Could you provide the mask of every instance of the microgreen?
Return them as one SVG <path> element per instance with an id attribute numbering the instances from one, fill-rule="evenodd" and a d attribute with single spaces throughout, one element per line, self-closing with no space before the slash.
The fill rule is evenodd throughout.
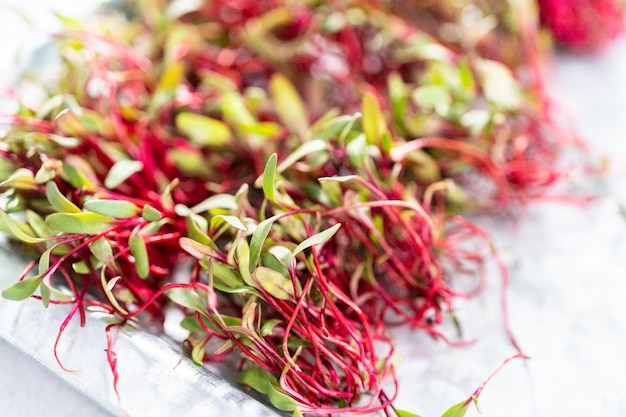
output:
<path id="1" fill-rule="evenodd" d="M 41 277 L 33 277 L 20 281 L 17 283 L 2 291 L 2 296 L 7 299 L 12 300 L 23 300 L 29 298 L 37 289 L 41 283 Z"/>
<path id="2" fill-rule="evenodd" d="M 116 188 L 123 183 L 132 175 L 136 173 L 141 171 L 144 167 L 140 161 L 126 160 L 120 160 L 115 163 L 110 169 L 104 181 L 104 184 L 107 188 L 112 189 Z"/>

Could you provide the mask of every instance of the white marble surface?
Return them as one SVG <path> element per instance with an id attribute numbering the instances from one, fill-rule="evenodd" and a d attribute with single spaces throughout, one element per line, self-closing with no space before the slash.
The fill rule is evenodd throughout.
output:
<path id="1" fill-rule="evenodd" d="M 619 215 L 620 205 L 626 204 L 626 39 L 622 39 L 607 51 L 592 57 L 559 56 L 552 79 L 554 87 L 569 106 L 580 131 L 590 144 L 590 153 L 608 155 L 612 161 L 609 175 L 595 184 L 607 192 L 606 197 L 584 207 L 550 203 L 534 204 L 517 224 L 483 220 L 484 224 L 496 236 L 499 248 L 511 266 L 510 315 L 517 338 L 532 361 L 510 363 L 485 389 L 480 401 L 484 417 L 626 416 L 626 386 L 622 381 L 626 371 L 626 302 L 626 220 Z M 470 348 L 454 349 L 426 340 L 423 334 L 403 335 L 398 347 L 405 359 L 399 370 L 402 385 L 398 405 L 427 417 L 438 417 L 445 407 L 466 397 L 501 360 L 513 351 L 502 332 L 497 296 L 499 283 L 494 275 L 486 295 L 460 308 L 467 334 L 478 336 L 480 340 Z M 109 413 L 5 341 L 0 341 L 0 416 L 27 417 L 48 415 L 110 417 Z M 0 32 L 4 40 L 1 52 L 0 79 L 7 79 L 15 64 L 10 58 L 24 38 L 33 36 L 15 15 L 0 7 Z M 88 3 L 69 0 L 0 0 L 0 5 L 18 5 L 28 10 L 44 27 L 50 27 L 51 20 L 45 17 L 52 5 L 65 12 L 81 13 Z M 48 353 L 47 362 L 51 362 L 51 349 L 40 349 Z M 477 410 L 471 409 L 466 416 L 478 416 Z"/>

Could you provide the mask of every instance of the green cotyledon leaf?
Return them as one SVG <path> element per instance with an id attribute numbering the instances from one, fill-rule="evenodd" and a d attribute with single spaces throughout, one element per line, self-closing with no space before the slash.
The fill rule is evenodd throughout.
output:
<path id="1" fill-rule="evenodd" d="M 129 218 L 137 215 L 140 211 L 139 207 L 127 200 L 111 200 L 95 199 L 86 202 L 83 206 L 85 210 L 117 218 Z"/>
<path id="2" fill-rule="evenodd" d="M 327 229 L 308 238 L 299 244 L 294 250 L 292 255 L 295 259 L 295 256 L 306 249 L 316 245 L 324 243 L 334 236 L 334 235 L 341 226 L 341 224 L 339 223 Z"/>
<path id="3" fill-rule="evenodd" d="M 113 165 L 106 176 L 104 184 L 106 188 L 113 189 L 118 187 L 134 174 L 143 170 L 143 162 L 132 160 L 120 160 Z"/>
<path id="4" fill-rule="evenodd" d="M 96 213 L 53 213 L 46 217 L 46 223 L 53 229 L 58 231 L 67 233 L 90 234 L 96 234 L 104 232 L 112 227 L 115 221 L 112 217 Z"/>
<path id="5" fill-rule="evenodd" d="M 256 267 L 264 244 L 275 220 L 273 217 L 260 222 L 257 226 L 255 230 L 252 235 L 250 242 L 250 256 L 249 267 L 251 273 Z"/>
<path id="6" fill-rule="evenodd" d="M 176 127 L 187 136 L 191 142 L 199 146 L 219 146 L 227 144 L 230 140 L 232 136 L 230 129 L 226 124 L 216 119 L 193 113 L 182 112 L 176 116 Z"/>
<path id="7" fill-rule="evenodd" d="M 142 218 L 148 221 L 157 221 L 161 220 L 162 216 L 162 212 L 148 204 L 145 204 L 142 210 Z"/>
<path id="8" fill-rule="evenodd" d="M 269 386 L 268 392 L 267 394 L 269 399 L 273 406 L 280 410 L 285 411 L 293 411 L 297 408 L 298 404 L 293 398 L 289 397 L 286 393 L 282 391 L 277 383 L 271 383 Z"/>
<path id="9" fill-rule="evenodd" d="M 254 282 L 261 288 L 274 297 L 283 300 L 288 300 L 293 298 L 294 294 L 294 290 L 292 281 L 279 272 L 266 267 L 256 267 L 252 275 Z"/>
<path id="10" fill-rule="evenodd" d="M 290 131 L 299 135 L 304 136 L 308 130 L 308 117 L 305 106 L 293 84 L 284 76 L 280 74 L 274 74 L 270 80 L 269 87 L 275 106 L 276 111 L 279 119 Z"/>
<path id="11" fill-rule="evenodd" d="M 20 223 L 25 229 L 27 226 L 12 219 L 4 210 L 0 209 L 0 230 L 3 230 L 9 233 L 15 238 L 23 242 L 28 243 L 40 243 L 45 242 L 45 239 L 38 238 L 31 235 L 20 228 Z"/>
<path id="12" fill-rule="evenodd" d="M 4 191 L 12 188 L 17 189 L 28 190 L 32 190 L 37 188 L 37 184 L 35 180 L 34 174 L 29 170 L 25 168 L 19 168 L 4 181 L 0 183 L 0 191 Z"/>
<path id="13" fill-rule="evenodd" d="M 420 416 L 414 413 L 408 412 L 410 411 L 396 409 L 395 412 L 397 416 L 398 417 L 420 417 Z"/>
<path id="14" fill-rule="evenodd" d="M 198 293 L 191 289 L 187 288 L 174 288 L 167 291 L 166 290 L 166 294 L 169 299 L 175 303 L 179 305 L 204 314 L 204 315 L 208 315 L 209 313 L 204 303 Z"/>
<path id="15" fill-rule="evenodd" d="M 225 215 L 216 215 L 211 218 L 210 226 L 211 230 L 215 230 L 216 227 L 224 222 L 236 229 L 240 230 L 245 232 L 247 230 L 245 225 L 243 223 L 239 218 L 235 216 Z"/>
<path id="16" fill-rule="evenodd" d="M 268 159 L 264 170 L 263 175 L 262 185 L 263 191 L 267 199 L 273 202 L 276 202 L 275 193 L 276 169 L 277 167 L 277 156 L 274 152 Z"/>
<path id="17" fill-rule="evenodd" d="M 63 195 L 60 191 L 56 183 L 51 181 L 46 184 L 46 197 L 51 206 L 58 212 L 65 213 L 79 213 L 82 211 L 78 207 Z"/>
<path id="18" fill-rule="evenodd" d="M 377 144 L 381 139 L 383 134 L 387 129 L 385 120 L 381 110 L 377 97 L 371 93 L 366 93 L 362 100 L 362 119 L 363 129 L 368 144 Z"/>
<path id="19" fill-rule="evenodd" d="M 260 367 L 256 366 L 244 370 L 237 375 L 237 381 L 248 386 L 261 393 L 267 395 L 273 406 L 282 411 L 294 411 L 298 405 L 296 401 L 283 392 L 275 376 L 268 371 Z"/>
<path id="20" fill-rule="evenodd" d="M 129 244 L 130 248 L 132 254 L 135 259 L 135 268 L 137 273 L 140 278 L 145 279 L 149 274 L 149 261 L 147 249 L 146 244 L 144 238 L 140 234 L 137 228 L 131 233 L 129 240 Z"/>
<path id="21" fill-rule="evenodd" d="M 6 299 L 17 301 L 25 300 L 34 294 L 34 293 L 41 284 L 42 279 L 39 275 L 38 277 L 36 277 L 25 279 L 16 283 L 2 291 L 2 296 Z"/>
<path id="22" fill-rule="evenodd" d="M 471 400 L 465 400 L 454 405 L 444 412 L 441 417 L 464 417 L 468 410 L 471 403 Z"/>

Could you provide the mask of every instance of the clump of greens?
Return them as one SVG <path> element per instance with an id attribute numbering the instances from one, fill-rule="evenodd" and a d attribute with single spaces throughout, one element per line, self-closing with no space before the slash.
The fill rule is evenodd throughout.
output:
<path id="1" fill-rule="evenodd" d="M 41 104 L 22 100 L 18 112 L 0 117 L 8 128 L 0 144 L 0 189 L 7 201 L 0 213 L 0 227 L 8 236 L 36 250 L 39 258 L 28 265 L 18 282 L 1 293 L 8 299 L 40 298 L 45 305 L 63 303 L 74 306 L 61 329 L 77 314 L 84 323 L 87 308 L 98 308 L 118 319 L 106 332 L 142 316 L 160 324 L 166 307 L 175 304 L 187 314 L 180 326 L 190 332 L 185 344 L 196 363 L 240 355 L 239 382 L 267 395 L 274 407 L 299 414 L 369 413 L 381 410 L 403 416 L 412 414 L 392 408 L 396 394 L 383 391 L 383 382 L 395 378 L 389 325 L 405 324 L 453 344 L 463 344 L 438 329 L 445 315 L 454 315 L 453 299 L 462 295 L 453 283 L 464 278 L 481 288 L 484 263 L 497 258 L 486 234 L 460 215 L 465 210 L 500 208 L 538 196 L 560 176 L 553 165 L 567 136 L 556 124 L 538 70 L 538 46 L 530 8 L 525 2 L 505 7 L 464 5 L 452 7 L 422 5 L 403 18 L 401 3 L 344 1 L 337 2 L 207 1 L 192 10 L 180 10 L 178 2 L 146 1 L 126 3 L 124 17 L 112 12 L 97 34 L 66 18 L 71 29 L 55 37 L 67 71 Z M 462 416 L 481 390 L 443 415 Z M 192 261 L 184 282 L 172 280 L 174 270 L 185 261 Z M 498 43 L 518 46 L 525 59 L 507 55 Z M 438 24 L 457 34 L 442 39 Z M 506 330 L 519 357 L 524 357 L 507 326 Z M 109 345 L 109 361 L 116 379 L 115 358 Z"/>

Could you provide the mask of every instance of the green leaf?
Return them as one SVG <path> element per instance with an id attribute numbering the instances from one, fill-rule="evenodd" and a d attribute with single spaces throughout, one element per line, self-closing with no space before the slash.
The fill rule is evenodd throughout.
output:
<path id="1" fill-rule="evenodd" d="M 226 340 L 219 346 L 213 351 L 213 354 L 217 356 L 221 355 L 229 351 L 232 351 L 235 347 L 235 343 L 231 340 Z"/>
<path id="2" fill-rule="evenodd" d="M 458 69 L 459 73 L 459 77 L 461 84 L 462 88 L 469 94 L 473 94 L 475 87 L 475 83 L 474 78 L 471 67 L 467 59 L 463 59 L 459 64 L 459 68 Z"/>
<path id="3" fill-rule="evenodd" d="M 77 31 L 85 29 L 85 26 L 83 21 L 79 19 L 76 19 L 66 15 L 54 12 L 55 17 L 62 23 L 64 29 L 70 31 Z"/>
<path id="4" fill-rule="evenodd" d="M 271 319 L 265 321 L 262 326 L 260 332 L 262 336 L 268 336 L 272 334 L 274 327 L 282 322 L 282 320 L 278 319 Z"/>
<path id="5" fill-rule="evenodd" d="M 46 217 L 46 223 L 53 229 L 58 231 L 67 233 L 90 234 L 98 234 L 104 232 L 110 228 L 115 220 L 111 217 L 96 213 L 54 213 Z"/>
<path id="6" fill-rule="evenodd" d="M 206 341 L 205 340 L 201 340 L 196 342 L 192 349 L 191 354 L 191 358 L 193 362 L 199 365 L 202 365 L 204 358 L 205 353 Z"/>
<path id="7" fill-rule="evenodd" d="M 246 126 L 254 125 L 258 122 L 246 106 L 244 101 L 238 93 L 232 91 L 224 92 L 222 99 L 222 108 L 226 121 L 233 126 L 239 129 L 242 129 Z"/>
<path id="8" fill-rule="evenodd" d="M 258 366 L 254 366 L 241 371 L 237 376 L 237 381 L 252 388 L 262 394 L 268 395 L 269 387 L 272 383 L 277 383 L 275 376 L 265 369 Z"/>
<path id="9" fill-rule="evenodd" d="M 279 272 L 266 267 L 261 266 L 256 268 L 253 273 L 253 278 L 258 285 L 268 293 L 274 297 L 283 300 L 288 300 L 294 298 L 294 290 L 292 281 Z"/>
<path id="10" fill-rule="evenodd" d="M 250 250 L 247 241 L 244 239 L 240 239 L 237 245 L 236 250 L 236 258 L 240 273 L 245 282 L 249 285 L 254 286 L 254 283 L 251 278 L 250 267 L 249 263 L 250 259 Z"/>
<path id="11" fill-rule="evenodd" d="M 185 74 L 185 67 L 181 61 L 175 61 L 169 63 L 163 71 L 156 89 L 159 92 L 170 91 L 175 89 L 183 82 Z"/>
<path id="12" fill-rule="evenodd" d="M 256 329 L 256 324 L 258 303 L 255 300 L 255 298 L 250 298 L 245 304 L 242 308 L 241 313 L 241 326 L 253 331 L 257 330 Z"/>
<path id="13" fill-rule="evenodd" d="M 461 402 L 454 405 L 444 412 L 441 417 L 461 417 L 465 416 L 471 402 L 470 400 L 465 400 Z"/>
<path id="14" fill-rule="evenodd" d="M 190 148 L 179 148 L 175 147 L 167 149 L 167 158 L 170 159 L 175 166 L 186 174 L 193 176 L 204 175 L 209 172 L 206 159 L 199 149 L 188 147 Z"/>
<path id="15" fill-rule="evenodd" d="M 48 248 L 50 249 L 45 250 L 40 256 L 38 264 L 38 272 L 42 277 L 49 268 L 50 264 L 50 258 L 52 250 L 52 248 Z"/>
<path id="16" fill-rule="evenodd" d="M 215 250 L 217 250 L 217 247 L 210 237 L 202 230 L 194 220 L 195 219 L 191 216 L 186 217 L 186 225 L 188 237 L 194 241 L 198 242 Z"/>
<path id="17" fill-rule="evenodd" d="M 344 115 L 335 117 L 325 121 L 319 125 L 320 135 L 323 140 L 327 141 L 333 139 L 339 138 L 342 132 L 347 128 L 349 128 L 354 124 L 355 120 L 354 116 L 350 115 Z M 320 122 L 316 122 L 316 124 Z"/>
<path id="18" fill-rule="evenodd" d="M 349 159 L 351 163 L 357 167 L 361 167 L 364 165 L 367 154 L 367 145 L 366 138 L 364 134 L 359 134 L 346 145 L 346 150 Z"/>
<path id="19" fill-rule="evenodd" d="M 12 188 L 23 190 L 33 190 L 37 188 L 37 183 L 33 174 L 31 171 L 25 168 L 19 168 L 4 181 L 0 183 L 0 190 L 4 190 Z"/>
<path id="20" fill-rule="evenodd" d="M 490 102 L 503 109 L 516 109 L 523 103 L 522 93 L 518 84 L 509 68 L 500 62 L 485 59 L 475 60 L 475 67 L 480 78 L 485 97 Z"/>
<path id="21" fill-rule="evenodd" d="M 298 404 L 294 399 L 290 397 L 280 389 L 278 383 L 270 383 L 267 395 L 269 399 L 273 406 L 280 410 L 285 411 L 292 411 L 297 408 Z"/>
<path id="22" fill-rule="evenodd" d="M 170 60 L 165 67 L 160 78 L 149 105 L 148 106 L 148 114 L 152 116 L 166 103 L 168 103 L 176 97 L 176 87 L 178 87 L 182 81 L 185 75 L 185 66 L 183 60 Z"/>
<path id="23" fill-rule="evenodd" d="M 340 183 L 351 182 L 362 182 L 362 178 L 360 176 L 356 175 L 346 175 L 344 176 L 322 177 L 318 178 L 319 183 L 320 182 L 336 182 Z"/>
<path id="24" fill-rule="evenodd" d="M 429 182 L 435 182 L 441 178 L 441 172 L 437 161 L 427 152 L 422 149 L 418 149 L 411 152 L 406 155 L 407 166 L 411 168 L 419 177 Z"/>
<path id="25" fill-rule="evenodd" d="M 246 232 L 247 228 L 246 227 L 239 218 L 235 216 L 225 215 L 216 215 L 211 218 L 211 230 L 214 230 L 220 222 L 225 222 L 236 229 Z"/>
<path id="26" fill-rule="evenodd" d="M 48 308 L 50 300 L 51 295 L 51 291 L 49 286 L 46 283 L 44 279 L 39 287 L 41 300 L 45 308 Z"/>
<path id="27" fill-rule="evenodd" d="M 56 183 L 51 181 L 46 184 L 46 197 L 48 201 L 57 212 L 64 213 L 80 213 L 81 211 L 78 207 L 64 196 L 60 191 Z"/>
<path id="28" fill-rule="evenodd" d="M 77 138 L 73 137 L 68 137 L 54 134 L 50 134 L 49 139 L 59 145 L 65 148 L 74 148 L 80 145 L 81 144 L 81 140 Z"/>
<path id="29" fill-rule="evenodd" d="M 213 286 L 220 291 L 231 293 L 248 292 L 257 292 L 250 287 L 246 286 L 241 276 L 234 271 L 230 266 L 221 262 L 211 262 L 211 266 L 213 274 L 214 280 Z"/>
<path id="30" fill-rule="evenodd" d="M 279 261 L 280 264 L 285 267 L 288 267 L 291 257 L 292 253 L 286 246 L 276 245 L 269 248 L 268 251 L 275 259 Z"/>
<path id="31" fill-rule="evenodd" d="M 83 261 L 79 261 L 72 264 L 72 268 L 76 274 L 86 275 L 91 272 L 87 263 Z"/>
<path id="32" fill-rule="evenodd" d="M 59 109 L 66 104 L 66 94 L 58 94 L 44 100 L 38 107 L 38 111 L 35 116 L 36 119 L 46 119 L 50 116 L 52 112 Z"/>
<path id="33" fill-rule="evenodd" d="M 263 175 L 262 185 L 264 193 L 267 199 L 273 202 L 277 201 L 276 200 L 275 195 L 275 182 L 276 178 L 277 158 L 277 154 L 273 153 L 268 159 L 264 170 Z"/>
<path id="34" fill-rule="evenodd" d="M 143 163 L 139 161 L 129 160 L 120 160 L 113 165 L 107 175 L 104 184 L 106 188 L 113 189 L 118 187 L 134 174 L 143 170 Z"/>
<path id="35" fill-rule="evenodd" d="M 294 85 L 284 76 L 277 73 L 270 78 L 269 88 L 275 105 L 275 109 L 279 119 L 290 131 L 304 137 L 308 129 L 308 116 L 304 105 Z"/>
<path id="36" fill-rule="evenodd" d="M 89 244 L 89 249 L 96 259 L 107 265 L 113 262 L 113 253 L 111 245 L 107 239 L 102 237 L 94 241 Z"/>
<path id="37" fill-rule="evenodd" d="M 142 218 L 148 221 L 152 222 L 161 220 L 162 216 L 162 214 L 160 211 L 148 204 L 143 205 L 142 214 Z"/>
<path id="38" fill-rule="evenodd" d="M 147 249 L 146 244 L 143 238 L 139 233 L 139 229 L 134 229 L 130 236 L 129 240 L 129 244 L 130 248 L 132 254 L 135 259 L 135 268 L 137 273 L 140 278 L 145 279 L 149 274 L 149 261 Z"/>
<path id="39" fill-rule="evenodd" d="M 184 329 L 190 332 L 195 333 L 203 333 L 204 331 L 203 327 L 201 326 L 196 317 L 195 314 L 193 315 L 187 316 L 180 322 L 180 326 Z"/>
<path id="40" fill-rule="evenodd" d="M 180 247 L 187 252 L 195 258 L 199 260 L 203 260 L 209 258 L 214 254 L 214 250 L 210 246 L 196 241 L 186 237 L 179 238 Z"/>
<path id="41" fill-rule="evenodd" d="M 25 300 L 26 299 L 33 295 L 41 283 L 41 277 L 32 277 L 34 278 L 25 279 L 16 283 L 2 291 L 2 295 L 5 299 L 17 301 Z"/>
<path id="42" fill-rule="evenodd" d="M 327 229 L 308 238 L 302 242 L 294 249 L 292 257 L 294 257 L 301 252 L 310 247 L 327 242 L 331 238 L 332 238 L 337 231 L 342 225 L 339 223 Z"/>
<path id="43" fill-rule="evenodd" d="M 250 260 L 249 264 L 251 273 L 255 269 L 259 259 L 264 244 L 275 220 L 274 218 L 270 218 L 263 221 L 257 225 L 257 227 L 253 233 L 250 242 Z"/>
<path id="44" fill-rule="evenodd" d="M 170 300 L 179 305 L 204 314 L 208 316 L 208 311 L 205 305 L 200 297 L 197 292 L 187 288 L 175 288 L 167 291 L 166 290 L 166 294 Z"/>
<path id="45" fill-rule="evenodd" d="M 282 173 L 288 168 L 301 159 L 306 156 L 313 153 L 320 152 L 327 149 L 327 143 L 320 139 L 315 139 L 306 142 L 300 146 L 286 157 L 278 166 L 276 170 L 278 173 Z"/>
<path id="46" fill-rule="evenodd" d="M 276 135 L 281 132 L 282 127 L 279 124 L 271 122 L 260 122 L 252 125 L 248 125 L 240 126 L 243 132 L 257 135 L 268 138 Z"/>
<path id="47" fill-rule="evenodd" d="M 444 116 L 448 114 L 452 100 L 452 99 L 448 90 L 445 86 L 437 85 L 425 85 L 416 88 L 412 94 L 412 98 L 416 104 L 427 109 L 433 109 L 440 115 Z"/>
<path id="48" fill-rule="evenodd" d="M 425 60 L 430 60 L 446 62 L 451 62 L 454 56 L 450 50 L 425 33 L 420 33 L 419 35 L 413 36 L 409 47 L 404 50 L 399 51 L 399 55 L 403 57 L 401 58 L 414 60 L 416 59 L 420 61 Z"/>
<path id="49" fill-rule="evenodd" d="M 190 211 L 197 214 L 208 211 L 212 209 L 220 209 L 233 210 L 237 209 L 238 205 L 234 196 L 230 194 L 216 194 L 204 200 L 191 208 Z"/>
<path id="50" fill-rule="evenodd" d="M 419 415 L 403 410 L 396 409 L 395 412 L 397 416 L 398 417 L 420 417 Z"/>
<path id="51" fill-rule="evenodd" d="M 79 137 L 85 135 L 86 131 L 82 125 L 81 121 L 77 114 L 83 110 L 77 105 L 75 106 L 71 106 L 71 108 L 66 108 L 62 110 L 56 115 L 55 120 L 55 124 L 58 130 L 60 130 L 62 134 L 66 134 L 72 136 L 77 136 Z"/>
<path id="52" fill-rule="evenodd" d="M 38 184 L 42 184 L 52 180 L 56 177 L 57 173 L 56 169 L 42 165 L 35 175 L 35 182 Z"/>
<path id="53" fill-rule="evenodd" d="M 165 225 L 170 223 L 168 219 L 162 219 L 159 221 L 153 221 L 147 224 L 141 228 L 140 233 L 144 235 L 150 235 L 158 233 L 161 228 Z"/>
<path id="54" fill-rule="evenodd" d="M 196 315 L 192 315 L 184 318 L 180 323 L 182 328 L 191 332 L 198 333 L 206 333 L 206 331 L 203 327 L 198 321 Z M 219 318 L 225 323 L 226 327 L 235 326 L 241 326 L 241 319 L 237 317 L 234 317 L 221 314 Z M 214 331 L 219 334 L 223 335 L 222 330 L 216 326 L 214 322 L 206 316 L 200 316 L 203 325 Z M 218 321 L 220 321 L 216 318 L 214 314 L 213 318 Z"/>
<path id="55" fill-rule="evenodd" d="M 126 200 L 109 200 L 93 199 L 85 203 L 83 207 L 87 210 L 92 212 L 110 216 L 117 218 L 130 218 L 138 214 L 140 210 L 138 206 L 131 202 Z"/>
<path id="56" fill-rule="evenodd" d="M 375 144 L 379 143 L 383 133 L 387 130 L 386 123 L 383 114 L 382 114 L 378 100 L 374 94 L 370 93 L 366 93 L 362 100 L 362 111 L 363 115 L 362 118 L 363 130 L 365 134 L 367 143 L 370 144 Z"/>
<path id="57" fill-rule="evenodd" d="M 121 276 L 117 276 L 113 278 L 107 282 L 106 279 L 106 274 L 104 269 L 101 269 L 101 286 L 104 290 L 105 295 L 111 304 L 111 305 L 124 314 L 127 314 L 127 311 L 120 305 L 113 292 L 113 290 L 116 284 L 121 278 Z"/>
<path id="58" fill-rule="evenodd" d="M 463 126 L 469 129 L 472 135 L 476 135 L 483 131 L 489 124 L 490 120 L 491 122 L 492 115 L 490 111 L 486 109 L 471 109 L 461 117 L 460 121 Z"/>
<path id="59" fill-rule="evenodd" d="M 199 146 L 221 146 L 228 143 L 232 136 L 230 129 L 226 124 L 218 120 L 205 116 L 192 113 L 183 112 L 176 116 L 176 127 L 187 136 L 191 142 Z"/>
<path id="60" fill-rule="evenodd" d="M 96 187 L 90 178 L 90 176 L 85 173 L 87 162 L 78 157 L 73 158 L 68 163 L 69 155 L 63 165 L 63 178 L 72 185 L 75 189 L 85 188 L 91 190 L 95 189 Z"/>
<path id="61" fill-rule="evenodd" d="M 87 109 L 83 109 L 82 113 L 80 116 L 80 121 L 82 125 L 87 131 L 95 133 L 101 133 L 104 129 L 104 125 L 102 117 L 99 113 Z"/>
<path id="62" fill-rule="evenodd" d="M 237 381 L 250 387 L 263 394 L 267 395 L 273 406 L 282 411 L 294 411 L 298 405 L 298 403 L 282 391 L 276 377 L 266 370 L 260 367 L 256 366 L 244 370 L 237 375 Z"/>
<path id="63" fill-rule="evenodd" d="M 13 219 L 12 220 L 4 210 L 0 209 L 0 218 L 3 222 L 3 223 L 7 228 L 10 233 L 17 239 L 22 241 L 26 243 L 41 243 L 46 241 L 40 238 L 34 237 L 24 232 Z"/>
<path id="64" fill-rule="evenodd" d="M 26 210 L 26 219 L 28 224 L 32 229 L 38 237 L 43 238 L 50 237 L 53 233 L 45 222 L 45 220 L 37 213 L 31 210 Z"/>

